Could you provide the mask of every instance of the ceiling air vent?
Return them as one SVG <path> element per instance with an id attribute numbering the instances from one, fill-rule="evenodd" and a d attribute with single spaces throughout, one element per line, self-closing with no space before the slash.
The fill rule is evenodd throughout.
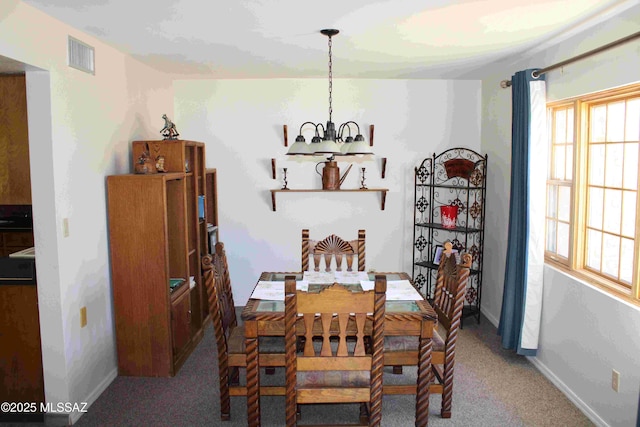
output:
<path id="1" fill-rule="evenodd" d="M 95 74 L 94 52 L 94 48 L 70 36 L 68 38 L 68 65 L 72 67 L 91 74 Z"/>

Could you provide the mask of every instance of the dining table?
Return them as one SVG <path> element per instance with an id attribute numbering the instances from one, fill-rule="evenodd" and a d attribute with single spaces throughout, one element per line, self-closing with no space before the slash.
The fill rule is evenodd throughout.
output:
<path id="1" fill-rule="evenodd" d="M 247 404 L 248 425 L 252 427 L 260 426 L 260 417 L 259 338 L 266 336 L 284 336 L 284 285 L 285 277 L 293 275 L 296 279 L 296 288 L 311 292 L 319 290 L 334 283 L 339 283 L 357 291 L 373 289 L 374 277 L 381 274 L 386 276 L 387 284 L 384 324 L 384 336 L 414 336 L 418 338 L 418 351 L 415 425 L 420 427 L 428 425 L 429 401 L 429 385 L 431 381 L 431 363 L 432 335 L 437 322 L 437 315 L 433 308 L 414 287 L 408 274 L 401 272 L 312 272 L 263 272 L 256 284 L 249 299 L 242 312 L 241 317 L 244 322 L 245 334 Z"/>

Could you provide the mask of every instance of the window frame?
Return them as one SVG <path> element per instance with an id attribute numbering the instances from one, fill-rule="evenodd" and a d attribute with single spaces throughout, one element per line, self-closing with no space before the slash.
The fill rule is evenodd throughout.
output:
<path id="1" fill-rule="evenodd" d="M 585 264 L 587 224 L 588 158 L 589 144 L 587 140 L 589 123 L 589 109 L 593 104 L 609 103 L 618 100 L 640 97 L 640 82 L 620 87 L 547 103 L 549 131 L 548 142 L 552 148 L 553 138 L 552 118 L 557 110 L 573 106 L 573 142 L 572 177 L 570 187 L 569 246 L 567 259 L 547 250 L 547 223 L 545 219 L 545 262 L 566 273 L 635 304 L 640 306 L 640 172 L 636 189 L 636 210 L 634 244 L 635 259 L 632 279 L 630 287 L 589 270 Z M 545 207 L 548 201 L 548 189 L 550 184 L 558 185 L 559 183 L 566 185 L 566 180 L 551 179 L 551 169 L 553 165 L 553 153 L 551 149 L 546 177 L 547 193 Z M 548 209 L 544 211 L 548 216 Z"/>

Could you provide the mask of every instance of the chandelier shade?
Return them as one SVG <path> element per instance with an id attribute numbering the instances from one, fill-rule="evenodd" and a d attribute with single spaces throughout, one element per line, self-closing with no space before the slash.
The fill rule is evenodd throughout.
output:
<path id="1" fill-rule="evenodd" d="M 332 29 L 324 29 L 319 32 L 328 37 L 328 41 L 329 61 L 328 65 L 329 71 L 329 118 L 324 127 L 322 123 L 305 122 L 301 125 L 299 134 L 296 138 L 295 142 L 288 151 L 286 155 L 328 155 L 332 156 L 343 155 L 356 155 L 373 154 L 370 146 L 365 141 L 358 124 L 353 121 L 349 121 L 341 124 L 337 130 L 332 118 L 332 37 L 338 34 L 340 30 Z M 313 125 L 315 132 L 310 144 L 307 144 L 303 134 L 302 136 L 304 125 Z M 351 124 L 357 128 L 357 133 L 354 139 L 351 135 Z"/>
<path id="2" fill-rule="evenodd" d="M 290 148 L 287 153 L 287 155 L 312 155 L 311 147 L 307 144 L 304 138 L 300 134 L 296 139 L 294 143 Z"/>

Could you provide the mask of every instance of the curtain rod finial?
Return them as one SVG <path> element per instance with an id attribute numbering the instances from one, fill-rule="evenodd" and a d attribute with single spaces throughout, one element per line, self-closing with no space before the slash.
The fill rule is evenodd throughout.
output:
<path id="1" fill-rule="evenodd" d="M 505 88 L 507 88 L 511 86 L 511 81 L 509 80 L 502 80 L 500 83 L 500 87 L 504 89 Z"/>

